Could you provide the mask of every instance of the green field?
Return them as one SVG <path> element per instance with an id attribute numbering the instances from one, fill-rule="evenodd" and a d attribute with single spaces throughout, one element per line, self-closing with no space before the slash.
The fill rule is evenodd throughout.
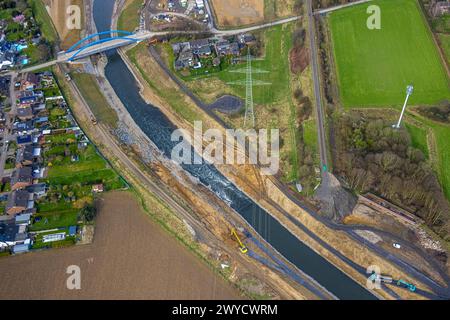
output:
<path id="1" fill-rule="evenodd" d="M 112 127 L 117 127 L 118 118 L 116 112 L 113 111 L 109 105 L 105 97 L 101 91 L 96 81 L 95 76 L 90 74 L 74 72 L 70 74 L 86 101 L 89 105 L 97 120 L 97 121 L 105 123 Z"/>
<path id="2" fill-rule="evenodd" d="M 39 25 L 43 35 L 48 41 L 52 43 L 56 41 L 58 38 L 57 32 L 47 11 L 42 1 L 43 0 L 31 0 L 30 2 L 35 18 Z"/>
<path id="3" fill-rule="evenodd" d="M 378 5 L 381 9 L 381 30 L 368 30 L 366 22 L 369 16 L 366 12 L 367 5 L 360 5 L 336 11 L 331 14 L 329 18 L 333 44 L 342 104 L 346 107 L 389 106 L 401 106 L 405 96 L 406 86 L 410 84 L 414 85 L 415 90 L 410 102 L 415 105 L 422 104 L 433 104 L 450 98 L 449 80 L 447 76 L 430 31 L 415 0 L 377 0 L 370 3 Z"/>

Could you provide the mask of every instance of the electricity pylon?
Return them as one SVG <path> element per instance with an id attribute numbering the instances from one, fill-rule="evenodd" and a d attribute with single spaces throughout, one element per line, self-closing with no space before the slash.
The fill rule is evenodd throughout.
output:
<path id="1" fill-rule="evenodd" d="M 407 88 L 407 93 L 406 97 L 402 110 L 400 117 L 397 124 L 392 126 L 395 127 L 393 128 L 399 129 L 404 115 L 409 98 L 412 94 L 414 89 L 412 85 L 408 85 Z"/>
<path id="2" fill-rule="evenodd" d="M 230 82 L 227 84 L 238 85 L 245 85 L 246 87 L 245 109 L 244 128 L 255 128 L 255 115 L 254 111 L 253 90 L 253 85 L 269 85 L 271 84 L 266 82 L 257 80 L 253 80 L 253 73 L 267 73 L 267 71 L 252 68 L 252 60 L 257 60 L 252 57 L 250 53 L 250 49 L 248 47 L 247 52 L 247 57 L 244 59 L 247 61 L 247 65 L 245 69 L 233 70 L 229 72 L 242 73 L 246 72 L 246 77 L 245 81 L 240 81 Z"/>

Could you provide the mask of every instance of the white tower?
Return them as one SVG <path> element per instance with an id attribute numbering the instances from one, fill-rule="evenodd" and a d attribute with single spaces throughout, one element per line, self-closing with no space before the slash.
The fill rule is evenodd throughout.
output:
<path id="1" fill-rule="evenodd" d="M 409 99 L 410 96 L 412 95 L 414 88 L 412 85 L 408 85 L 407 88 L 407 94 L 403 107 L 398 123 L 395 125 L 393 125 L 394 128 L 399 129 L 404 115 L 404 113 L 406 109 L 407 103 Z"/>

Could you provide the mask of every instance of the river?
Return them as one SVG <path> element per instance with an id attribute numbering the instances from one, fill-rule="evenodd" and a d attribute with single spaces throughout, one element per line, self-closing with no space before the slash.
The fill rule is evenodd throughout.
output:
<path id="1" fill-rule="evenodd" d="M 376 299 L 372 294 L 299 240 L 269 214 L 255 203 L 235 186 L 212 165 L 202 164 L 204 165 L 183 165 L 184 169 L 210 189 L 221 199 L 226 202 L 237 212 L 268 242 L 287 259 L 322 285 L 340 299 Z M 154 142 L 159 149 L 169 156 L 173 147 L 177 143 L 171 141 L 170 137 L 175 127 L 165 115 L 156 107 L 145 102 L 140 95 L 138 86 L 134 77 L 116 51 L 107 52 L 108 58 L 108 63 L 105 69 L 105 74 L 119 98 L 142 131 Z M 109 30 L 111 25 L 111 18 L 115 0 L 94 0 L 94 18 L 98 32 Z"/>

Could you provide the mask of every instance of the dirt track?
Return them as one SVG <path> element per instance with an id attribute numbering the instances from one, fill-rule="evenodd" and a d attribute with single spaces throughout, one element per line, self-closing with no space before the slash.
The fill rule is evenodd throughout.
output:
<path id="1" fill-rule="evenodd" d="M 145 215 L 131 194 L 124 192 L 115 192 L 107 194 L 101 204 L 94 241 L 91 245 L 45 251 L 0 259 L 0 299 L 237 299 L 240 295 L 229 286 L 175 240 L 165 233 Z M 81 269 L 81 290 L 66 290 L 66 268 L 70 265 L 78 265 Z"/>

